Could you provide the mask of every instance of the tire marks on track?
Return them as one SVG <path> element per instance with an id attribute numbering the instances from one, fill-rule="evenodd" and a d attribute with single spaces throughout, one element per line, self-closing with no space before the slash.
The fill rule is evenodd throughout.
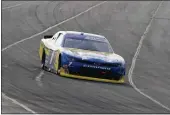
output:
<path id="1" fill-rule="evenodd" d="M 61 22 L 61 24 L 60 23 L 56 24 L 58 25 L 52 26 L 52 28 L 50 27 L 46 29 L 48 30 L 44 30 L 44 31 L 37 34 L 33 35 L 33 37 L 26 38 L 26 40 L 28 40 L 33 38 L 44 33 L 45 32 L 46 32 L 51 29 L 54 27 L 56 27 L 68 21 L 72 19 L 75 19 L 73 18 L 69 19 L 71 18 L 67 19 L 66 20 Z M 36 81 L 41 81 L 41 79 L 44 73 L 41 71 L 36 78 L 38 80 Z M 18 44 L 19 43 L 26 41 L 25 40 L 21 41 L 23 40 L 19 41 L 17 41 L 19 42 L 15 44 L 14 42 L 14 45 L 12 45 L 10 46 L 9 44 L 9 48 L 7 45 L 7 49 L 12 47 L 13 46 Z M 2 51 L 5 51 L 6 49 L 2 49 Z M 77 18 L 79 15 L 78 13 L 78 15 Z M 132 79 L 132 77 L 130 78 Z M 81 16 L 81 13 L 80 14 Z M 5 46 L 5 48 L 6 48 L 6 47 Z M 132 72 L 133 74 L 133 71 Z M 133 82 L 134 81 L 132 81 L 132 82 Z"/>
<path id="2" fill-rule="evenodd" d="M 4 48 L 3 47 L 1 51 L 4 51 L 20 43 L 33 38 L 46 32 L 60 25 L 73 19 L 77 17 L 82 15 L 87 12 L 100 5 L 104 4 L 104 3 L 108 1 L 103 1 L 105 2 L 102 2 L 89 8 L 86 10 L 76 15 L 61 22 L 55 25 L 50 27 L 39 33 L 33 35 L 27 38 L 21 40 L 9 45 Z"/>

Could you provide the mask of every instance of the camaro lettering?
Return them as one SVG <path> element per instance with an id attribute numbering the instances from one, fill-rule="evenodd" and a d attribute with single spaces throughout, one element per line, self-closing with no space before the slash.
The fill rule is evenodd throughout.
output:
<path id="1" fill-rule="evenodd" d="M 83 65 L 83 67 L 92 68 L 99 69 L 110 70 L 112 68 L 98 66 L 88 65 Z"/>

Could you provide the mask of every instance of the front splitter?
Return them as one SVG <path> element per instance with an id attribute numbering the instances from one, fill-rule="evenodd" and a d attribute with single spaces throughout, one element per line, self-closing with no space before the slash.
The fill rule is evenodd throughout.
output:
<path id="1" fill-rule="evenodd" d="M 112 80 L 99 78 L 95 78 L 86 76 L 82 76 L 70 74 L 63 71 L 60 71 L 60 75 L 66 77 L 80 79 L 94 81 L 102 82 L 113 83 L 117 83 L 122 84 L 120 83 L 125 83 L 124 77 L 123 77 L 119 80 Z"/>

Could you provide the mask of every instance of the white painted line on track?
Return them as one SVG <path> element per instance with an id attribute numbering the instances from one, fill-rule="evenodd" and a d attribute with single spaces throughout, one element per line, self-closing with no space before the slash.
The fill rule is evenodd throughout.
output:
<path id="1" fill-rule="evenodd" d="M 2 8 L 2 10 L 8 9 L 20 6 L 29 2 L 25 2 L 23 3 L 22 3 L 10 6 Z"/>
<path id="2" fill-rule="evenodd" d="M 17 105 L 18 105 L 23 108 L 29 112 L 33 113 L 34 114 L 39 115 L 35 113 L 37 112 L 35 112 L 26 106 L 20 103 L 14 99 L 11 98 L 7 96 L 2 92 L 2 97 L 3 97 L 7 100 L 9 100 L 16 104 Z"/>
<path id="3" fill-rule="evenodd" d="M 12 44 L 7 46 L 1 50 L 2 52 L 5 51 L 10 48 L 20 43 L 33 38 L 46 32 L 51 29 L 53 29 L 53 28 L 58 26 L 75 18 L 82 15 L 83 14 L 93 9 L 94 8 L 103 4 L 108 1 L 104 1 L 102 2 L 101 2 L 95 5 L 80 13 L 76 15 L 61 22 L 53 26 L 52 26 L 41 32 L 33 35 L 29 37 L 16 42 Z M 34 114 L 37 113 L 35 112 L 26 106 L 22 104 L 14 99 L 11 98 L 7 96 L 3 93 L 2 93 L 6 98 L 10 100 L 14 103 L 22 107 L 28 111 Z M 45 73 L 41 71 L 40 74 L 35 78 L 39 80 L 38 81 L 41 81 L 42 76 L 41 78 L 41 76 Z M 40 83 L 42 82 L 38 82 Z"/>
<path id="4" fill-rule="evenodd" d="M 37 79 L 35 79 L 39 86 L 42 87 L 43 83 L 42 85 L 41 79 L 44 73 L 44 71 L 41 71 L 35 78 Z"/>
<path id="5" fill-rule="evenodd" d="M 105 2 L 102 2 L 89 8 L 86 10 L 76 15 L 61 22 L 53 26 L 52 26 L 41 32 L 33 35 L 29 37 L 16 42 L 10 45 L 9 45 L 4 48 L 2 48 L 2 51 L 8 50 L 7 49 L 12 47 L 13 46 L 17 45 L 17 44 L 25 41 L 33 38 L 46 32 L 49 31 L 49 30 L 54 28 L 60 25 L 73 19 L 79 16 L 80 16 L 85 13 L 98 6 L 105 3 L 106 2 L 108 1 L 103 1 Z"/>
<path id="6" fill-rule="evenodd" d="M 133 57 L 131 66 L 128 74 L 128 78 L 130 83 L 134 89 L 138 92 L 152 101 L 162 107 L 165 108 L 165 109 L 170 111 L 170 108 L 169 108 L 166 106 L 162 104 L 158 101 L 146 94 L 136 87 L 137 86 L 133 83 L 133 79 L 132 76 L 134 68 L 135 68 L 136 60 L 140 52 L 141 46 L 142 48 L 143 41 L 146 37 L 147 33 L 148 33 L 152 23 L 154 19 L 154 17 L 155 17 L 163 2 L 162 0 L 161 2 L 158 6 L 149 23 L 145 30 L 144 34 L 142 35 L 140 40 L 139 43 L 139 44 L 135 53 L 134 57 Z"/>

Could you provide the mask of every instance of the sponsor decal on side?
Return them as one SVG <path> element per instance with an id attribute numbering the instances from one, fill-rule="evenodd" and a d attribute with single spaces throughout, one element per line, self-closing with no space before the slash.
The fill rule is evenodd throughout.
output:
<path id="1" fill-rule="evenodd" d="M 90 65 L 88 65 L 84 64 L 83 67 L 90 68 L 100 69 L 107 70 L 111 70 L 111 68 L 98 66 Z"/>

